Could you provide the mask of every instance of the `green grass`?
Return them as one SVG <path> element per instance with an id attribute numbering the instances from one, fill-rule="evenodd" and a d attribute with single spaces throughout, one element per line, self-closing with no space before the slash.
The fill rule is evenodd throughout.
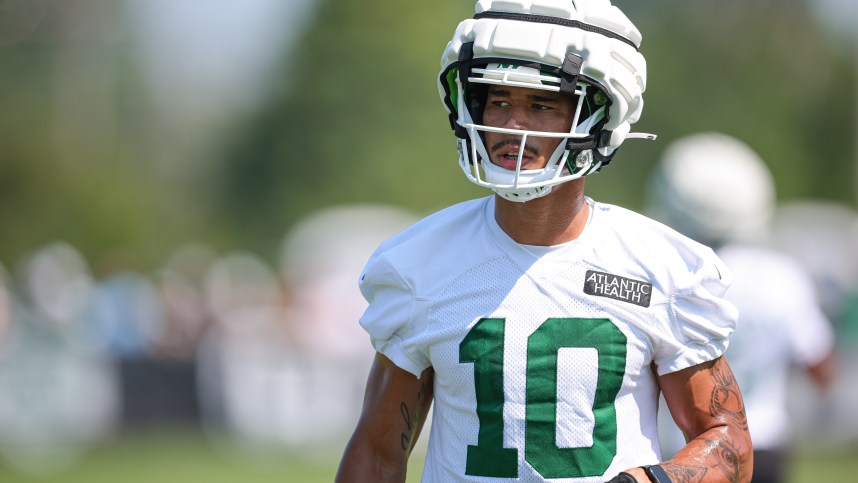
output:
<path id="1" fill-rule="evenodd" d="M 239 451 L 224 449 L 223 445 L 216 445 L 198 433 L 190 432 L 171 433 L 159 432 L 126 435 L 91 450 L 78 462 L 65 470 L 38 475 L 29 475 L 13 470 L 8 463 L 0 464 L 0 482 L 41 483 L 225 483 L 245 482 L 262 483 L 272 482 L 329 483 L 333 481 L 341 446 L 336 444 L 322 450 L 275 453 L 269 451 L 267 455 L 241 456 Z M 788 483 L 816 483 L 822 481 L 853 481 L 858 471 L 858 446 L 821 448 L 816 446 L 797 451 Z M 422 455 L 416 453 L 412 459 L 408 483 L 418 482 L 422 468 Z"/>
<path id="2" fill-rule="evenodd" d="M 800 448 L 796 451 L 795 458 L 791 463 L 788 483 L 843 482 L 856 481 L 858 473 L 858 443 L 854 442 L 849 445 L 839 447 L 827 445 Z"/>
<path id="3" fill-rule="evenodd" d="M 264 454 L 241 451 L 236 447 L 214 442 L 198 432 L 150 432 L 124 435 L 90 450 L 76 463 L 62 470 L 44 471 L 37 474 L 22 472 L 5 460 L 0 461 L 0 482 L 7 483 L 229 483 L 243 482 L 264 483 L 299 483 L 332 482 L 336 472 L 339 456 L 342 450 L 342 444 L 310 450 L 276 452 L 270 448 Z M 407 482 L 419 482 L 423 456 L 414 454 L 413 467 Z"/>

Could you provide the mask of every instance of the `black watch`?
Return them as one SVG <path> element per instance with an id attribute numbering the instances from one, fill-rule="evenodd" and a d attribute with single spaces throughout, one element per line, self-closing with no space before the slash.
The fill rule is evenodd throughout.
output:
<path id="1" fill-rule="evenodd" d="M 647 476 L 651 482 L 656 483 L 672 483 L 671 479 L 662 467 L 658 465 L 652 465 L 648 466 L 644 466 L 643 468 Z"/>

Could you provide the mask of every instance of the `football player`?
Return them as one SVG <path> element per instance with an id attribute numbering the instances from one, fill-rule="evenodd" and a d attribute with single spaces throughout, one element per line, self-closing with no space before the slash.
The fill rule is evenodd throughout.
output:
<path id="1" fill-rule="evenodd" d="M 802 266 L 790 257 L 769 247 L 770 218 L 775 209 L 775 188 L 772 176 L 763 160 L 744 142 L 721 133 L 697 133 L 674 141 L 665 151 L 650 187 L 651 201 L 654 216 L 687 235 L 712 247 L 733 273 L 734 282 L 726 297 L 740 309 L 740 319 L 726 354 L 742 389 L 754 447 L 753 483 L 776 483 L 785 481 L 788 456 L 787 445 L 792 424 L 787 409 L 789 372 L 795 367 L 804 368 L 822 395 L 831 387 L 836 371 L 833 330 L 820 306 L 811 278 Z M 662 433 L 662 441 L 669 447 L 669 437 L 674 428 L 669 426 Z"/>
<path id="2" fill-rule="evenodd" d="M 608 165 L 625 139 L 653 136 L 629 132 L 641 113 L 647 73 L 638 29 L 608 0 L 479 0 L 474 18 L 461 21 L 442 56 L 439 89 L 458 142 L 460 166 L 470 181 L 493 190 L 494 195 L 452 206 L 424 219 L 380 245 L 361 274 L 360 289 L 370 304 L 360 320 L 377 352 L 367 385 L 362 415 L 341 460 L 337 482 L 404 481 L 407 459 L 432 403 L 434 407 L 423 480 L 434 482 L 564 481 L 576 483 L 654 481 L 747 481 L 751 471 L 751 447 L 741 395 L 723 355 L 736 320 L 736 308 L 722 297 L 731 275 L 711 250 L 646 217 L 584 196 L 584 177 Z M 672 460 L 662 461 L 655 418 L 660 390 L 689 442 Z"/>

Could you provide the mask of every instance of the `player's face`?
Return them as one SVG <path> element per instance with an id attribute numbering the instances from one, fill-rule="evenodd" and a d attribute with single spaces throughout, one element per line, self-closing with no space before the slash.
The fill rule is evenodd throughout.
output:
<path id="1" fill-rule="evenodd" d="M 488 126 L 522 130 L 566 133 L 570 131 L 576 104 L 575 97 L 556 92 L 516 87 L 492 85 L 488 90 L 483 117 L 483 123 Z M 484 140 L 490 156 L 492 163 L 510 170 L 515 171 L 522 137 L 517 135 L 486 132 Z M 539 169 L 545 167 L 552 153 L 564 139 L 528 136 L 525 146 L 521 169 Z"/>

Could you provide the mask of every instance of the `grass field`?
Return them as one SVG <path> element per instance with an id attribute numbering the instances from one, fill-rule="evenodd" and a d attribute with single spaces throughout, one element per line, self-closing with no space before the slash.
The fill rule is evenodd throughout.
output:
<path id="1" fill-rule="evenodd" d="M 185 432 L 181 433 L 153 433 L 122 437 L 90 451 L 77 463 L 63 471 L 37 475 L 27 475 L 13 469 L 7 464 L 0 465 L 0 482 L 45 483 L 232 483 L 241 482 L 265 483 L 270 482 L 328 483 L 333 481 L 340 447 L 333 447 L 318 451 L 311 455 L 286 454 L 248 457 L 219 449 L 199 433 Z M 821 449 L 817 446 L 798 451 L 789 483 L 816 483 L 826 481 L 858 481 L 858 446 Z M 422 455 L 414 455 L 408 482 L 418 482 L 422 463 Z"/>

